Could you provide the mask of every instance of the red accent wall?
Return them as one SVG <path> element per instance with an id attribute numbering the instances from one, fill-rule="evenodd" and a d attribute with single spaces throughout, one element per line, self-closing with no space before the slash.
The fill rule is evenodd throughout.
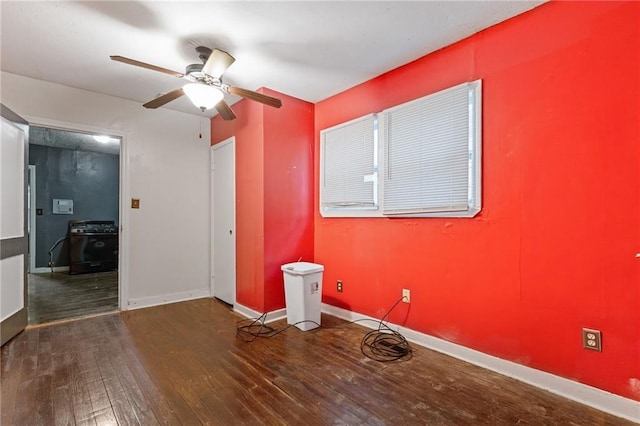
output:
<path id="1" fill-rule="evenodd" d="M 640 260 L 634 256 L 640 252 L 640 35 L 640 2 L 551 2 L 317 104 L 315 118 L 315 154 L 319 154 L 319 130 L 467 81 L 483 79 L 483 211 L 474 219 L 360 219 L 322 218 L 318 212 L 318 188 L 315 184 L 315 262 L 325 265 L 323 301 L 379 318 L 400 298 L 402 287 L 411 289 L 411 305 L 402 304 L 391 314 L 390 321 L 496 356 L 590 385 L 640 401 Z M 603 352 L 582 349 L 581 327 L 597 328 L 603 332 Z M 344 280 L 344 293 L 336 293 L 335 280 Z M 318 160 L 314 180 L 318 182 Z"/>
<path id="2" fill-rule="evenodd" d="M 211 120 L 212 146 L 232 136 L 236 137 L 236 298 L 238 303 L 260 312 L 267 312 L 285 307 L 281 265 L 302 258 L 308 261 L 313 261 L 313 122 L 314 106 L 307 102 L 266 89 L 260 89 L 261 93 L 280 98 L 284 105 L 278 110 L 256 102 L 244 100 L 232 105 L 237 117 L 234 121 L 224 121 L 218 115 Z"/>
<path id="3" fill-rule="evenodd" d="M 314 215 L 313 144 L 314 108 L 313 104 L 272 91 L 264 88 L 263 93 L 280 98 L 284 106 L 280 109 L 264 107 L 264 189 L 265 193 L 264 202 L 265 213 L 264 217 L 265 237 L 264 243 L 265 257 L 265 312 L 284 307 L 284 294 L 282 264 L 296 261 L 300 258 L 306 261 L 313 261 L 314 257 L 313 235 L 314 231 Z"/>

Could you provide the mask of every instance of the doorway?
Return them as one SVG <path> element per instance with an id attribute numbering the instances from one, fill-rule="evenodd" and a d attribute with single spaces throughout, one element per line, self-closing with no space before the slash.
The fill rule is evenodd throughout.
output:
<path id="1" fill-rule="evenodd" d="M 91 134 L 86 132 L 31 125 L 29 143 L 29 236 L 28 321 L 32 325 L 117 311 L 119 304 L 118 243 L 104 244 L 117 237 L 120 220 L 120 137 Z M 106 228 L 111 233 L 108 240 L 103 236 Z M 88 224 L 103 223 L 99 230 Z M 76 232 L 83 232 L 81 240 Z"/>

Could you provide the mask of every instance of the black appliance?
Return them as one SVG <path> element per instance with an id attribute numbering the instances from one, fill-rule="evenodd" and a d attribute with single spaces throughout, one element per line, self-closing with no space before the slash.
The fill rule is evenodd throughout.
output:
<path id="1" fill-rule="evenodd" d="M 69 274 L 75 274 L 110 271 L 118 269 L 118 228 L 113 221 L 70 221 L 68 225 L 69 245 L 70 255 L 69 257 L 70 263 Z"/>

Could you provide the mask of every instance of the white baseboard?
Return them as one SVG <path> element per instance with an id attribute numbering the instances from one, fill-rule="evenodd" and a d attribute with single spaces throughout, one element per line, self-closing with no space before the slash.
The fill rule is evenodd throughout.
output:
<path id="1" fill-rule="evenodd" d="M 577 382 L 570 380 L 477 351 L 431 336 L 394 324 L 388 323 L 389 327 L 398 331 L 408 340 L 419 345 L 471 363 L 532 385 L 616 416 L 640 423 L 640 402 L 629 399 Z M 350 321 L 359 320 L 372 320 L 372 322 L 364 321 L 359 324 L 371 328 L 377 328 L 379 320 L 368 316 L 323 303 L 322 312 Z"/>
<path id="2" fill-rule="evenodd" d="M 28 273 L 51 273 L 51 268 L 49 267 L 38 267 L 33 269 Z M 69 270 L 69 266 L 59 266 L 53 268 L 53 272 L 68 272 Z"/>
<path id="3" fill-rule="evenodd" d="M 248 318 L 253 319 L 259 318 L 263 314 L 240 304 L 236 303 L 233 307 L 234 311 Z M 281 319 L 286 318 L 286 308 L 281 309 L 269 312 L 266 316 L 265 323 L 273 322 Z"/>
<path id="4" fill-rule="evenodd" d="M 208 287 L 203 289 L 177 293 L 134 299 L 130 299 L 127 305 L 127 309 L 131 310 L 136 309 L 160 305 L 173 303 L 196 299 L 210 297 L 210 290 Z"/>

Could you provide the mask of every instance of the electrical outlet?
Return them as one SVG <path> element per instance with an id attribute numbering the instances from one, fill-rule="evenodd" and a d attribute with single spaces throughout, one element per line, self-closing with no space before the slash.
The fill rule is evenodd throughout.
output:
<path id="1" fill-rule="evenodd" d="M 337 292 L 343 292 L 343 284 L 342 280 L 337 280 Z"/>
<path id="2" fill-rule="evenodd" d="M 402 297 L 403 303 L 410 303 L 410 290 L 408 289 L 403 289 L 402 292 Z"/>
<path id="3" fill-rule="evenodd" d="M 598 330 L 584 328 L 582 329 L 583 347 L 587 349 L 598 351 L 602 351 L 602 347 L 601 332 Z"/>

